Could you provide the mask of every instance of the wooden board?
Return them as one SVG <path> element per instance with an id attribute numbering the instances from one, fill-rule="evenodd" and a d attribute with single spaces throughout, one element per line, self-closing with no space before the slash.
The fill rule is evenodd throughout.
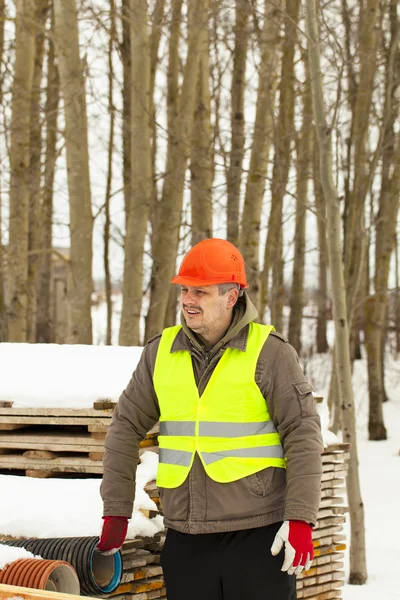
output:
<path id="1" fill-rule="evenodd" d="M 55 407 L 49 408 L 42 408 L 38 407 L 30 408 L 6 408 L 0 407 L 0 416 L 21 416 L 32 417 L 41 416 L 64 417 L 88 417 L 101 418 L 105 417 L 111 419 L 113 411 L 111 410 L 96 410 L 92 408 L 79 409 Z"/>
<path id="2" fill-rule="evenodd" d="M 51 433 L 45 433 L 38 430 L 33 431 L 29 429 L 23 432 L 0 433 L 0 448 L 32 450 L 51 450 L 56 451 L 85 452 L 98 449 L 103 449 L 104 445 L 104 440 L 94 438 L 88 434 L 76 433 L 68 431 L 62 431 Z"/>
<path id="3" fill-rule="evenodd" d="M 59 457 L 47 460 L 39 459 L 28 459 L 23 456 L 13 455 L 0 455 L 0 469 L 33 470 L 47 472 L 65 472 L 88 473 L 95 473 L 102 474 L 103 471 L 102 462 L 98 461 L 93 461 L 86 457 Z"/>
<path id="4" fill-rule="evenodd" d="M 49 415 L 45 416 L 41 415 L 34 416 L 20 415 L 11 415 L 13 416 L 0 415 L 0 424 L 13 425 L 82 425 L 89 426 L 101 425 L 104 427 L 109 427 L 110 419 L 86 416 L 78 417 L 80 416 L 55 416 Z"/>

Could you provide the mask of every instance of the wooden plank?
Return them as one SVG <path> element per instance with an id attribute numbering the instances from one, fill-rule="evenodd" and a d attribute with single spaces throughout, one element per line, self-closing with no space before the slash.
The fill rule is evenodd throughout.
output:
<path id="1" fill-rule="evenodd" d="M 0 403 L 0 408 L 11 408 L 13 404 L 13 401 L 7 401 L 1 400 Z"/>
<path id="2" fill-rule="evenodd" d="M 93 409 L 96 410 L 114 410 L 117 404 L 117 402 L 112 400 L 104 399 L 99 399 L 93 403 Z"/>
<path id="3" fill-rule="evenodd" d="M 45 450 L 29 450 L 25 452 L 24 452 L 22 456 L 28 459 L 48 460 L 52 460 L 58 457 L 59 456 L 57 453 Z"/>
<path id="4" fill-rule="evenodd" d="M 98 461 L 92 461 L 87 457 L 61 457 L 50 460 L 34 459 L 27 459 L 22 456 L 10 455 L 0 455 L 0 469 L 34 470 L 37 471 L 85 473 L 93 473 L 102 474 L 103 470 L 102 463 Z"/>
<path id="5" fill-rule="evenodd" d="M 73 430 L 65 431 L 57 427 L 49 431 L 38 428 L 28 428 L 22 432 L 0 433 L 0 447 L 4 447 L 8 443 L 22 443 L 20 444 L 31 443 L 37 444 L 41 443 L 60 445 L 64 444 L 70 446 L 76 445 L 91 446 L 103 446 L 104 439 L 97 439 L 86 433 L 77 432 Z"/>
<path id="6" fill-rule="evenodd" d="M 0 431 L 10 431 L 19 429 L 23 429 L 27 427 L 28 427 L 28 425 L 22 424 L 14 424 L 4 423 L 0 423 Z"/>
<path id="7" fill-rule="evenodd" d="M 64 417 L 83 417 L 106 418 L 111 419 L 112 415 L 112 410 L 96 410 L 92 408 L 76 409 L 78 408 L 47 407 L 41 407 L 6 408 L 0 407 L 0 415 L 5 416 L 17 416 L 34 417 L 41 416 Z"/>
<path id="8" fill-rule="evenodd" d="M 17 416 L 16 415 L 10 416 L 0 415 L 0 424 L 11 425 L 85 425 L 93 427 L 97 426 L 108 427 L 110 419 L 103 418 L 70 416 L 27 416 L 23 415 Z"/>

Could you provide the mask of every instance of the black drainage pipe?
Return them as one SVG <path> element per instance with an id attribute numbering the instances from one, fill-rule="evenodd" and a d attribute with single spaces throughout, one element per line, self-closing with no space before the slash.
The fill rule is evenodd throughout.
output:
<path id="1" fill-rule="evenodd" d="M 99 539 L 98 537 L 76 537 L 72 538 L 59 538 L 27 539 L 2 542 L 11 546 L 22 547 L 29 551 L 46 559 L 57 560 L 63 560 L 70 563 L 76 569 L 81 588 L 81 594 L 89 596 L 95 595 L 99 597 L 106 597 L 116 590 L 121 581 L 123 568 L 121 551 L 119 551 L 112 555 L 104 555 L 96 550 Z"/>

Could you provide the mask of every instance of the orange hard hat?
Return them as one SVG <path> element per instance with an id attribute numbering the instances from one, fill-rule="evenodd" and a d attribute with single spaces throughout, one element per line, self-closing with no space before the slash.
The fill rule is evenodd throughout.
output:
<path id="1" fill-rule="evenodd" d="M 239 251 L 233 244 L 226 240 L 217 238 L 212 238 L 201 241 L 190 249 L 183 259 L 178 274 L 170 281 L 175 284 L 179 284 L 187 286 L 203 286 L 233 282 L 239 284 L 242 289 L 249 287 L 246 281 L 245 266 L 243 257 Z"/>

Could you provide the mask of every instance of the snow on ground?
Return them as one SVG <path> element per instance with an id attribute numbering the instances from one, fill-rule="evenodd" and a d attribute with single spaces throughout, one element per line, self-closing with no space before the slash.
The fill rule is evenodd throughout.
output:
<path id="1" fill-rule="evenodd" d="M 359 468 L 362 498 L 365 506 L 365 518 L 368 583 L 363 586 L 345 585 L 343 592 L 343 600 L 393 600 L 400 599 L 400 587 L 398 579 L 398 572 L 400 565 L 400 520 L 399 515 L 400 495 L 400 362 L 388 354 L 386 361 L 386 388 L 390 400 L 383 405 L 384 420 L 388 436 L 387 441 L 373 442 L 368 440 L 368 382 L 365 359 L 356 361 L 354 367 L 353 380 L 357 425 Z M 327 356 L 317 355 L 308 361 L 308 376 L 313 381 L 316 391 L 326 395 L 329 387 L 330 365 Z M 348 561 L 349 548 L 346 549 L 346 575 L 348 579 L 349 566 Z M 347 519 L 346 528 L 347 538 L 349 547 L 349 520 Z"/>
<path id="2" fill-rule="evenodd" d="M 393 600 L 400 599 L 400 589 L 397 572 L 400 564 L 400 521 L 398 513 L 400 494 L 400 361 L 387 355 L 386 386 L 390 401 L 384 404 L 384 417 L 389 440 L 381 442 L 368 442 L 367 424 L 368 414 L 368 384 L 365 357 L 354 365 L 353 383 L 357 421 L 361 488 L 365 508 L 368 581 L 366 586 L 344 586 L 343 600 Z M 122 347 L 12 344 L 0 344 L 0 360 L 3 368 L 0 380 L 0 400 L 14 400 L 14 406 L 30 406 L 91 407 L 93 402 L 100 398 L 117 399 L 128 382 L 143 349 Z M 102 506 L 99 491 L 100 479 L 39 479 L 2 475 L 0 479 L 0 533 L 12 535 L 37 536 L 98 535 L 101 527 Z M 149 521 L 138 508 L 155 508 L 143 489 L 144 483 L 155 478 L 157 456 L 147 451 L 143 456 L 139 467 L 137 497 L 134 514 L 130 524 L 129 536 L 152 535 L 163 527 L 161 517 Z M 313 384 L 317 394 L 327 396 L 330 378 L 330 355 L 312 355 L 311 348 L 308 357 L 301 361 L 307 376 Z M 334 440 L 325 429 L 329 419 L 325 404 L 318 407 L 324 427 L 324 441 Z M 348 553 L 347 549 L 346 569 L 348 574 Z"/>

